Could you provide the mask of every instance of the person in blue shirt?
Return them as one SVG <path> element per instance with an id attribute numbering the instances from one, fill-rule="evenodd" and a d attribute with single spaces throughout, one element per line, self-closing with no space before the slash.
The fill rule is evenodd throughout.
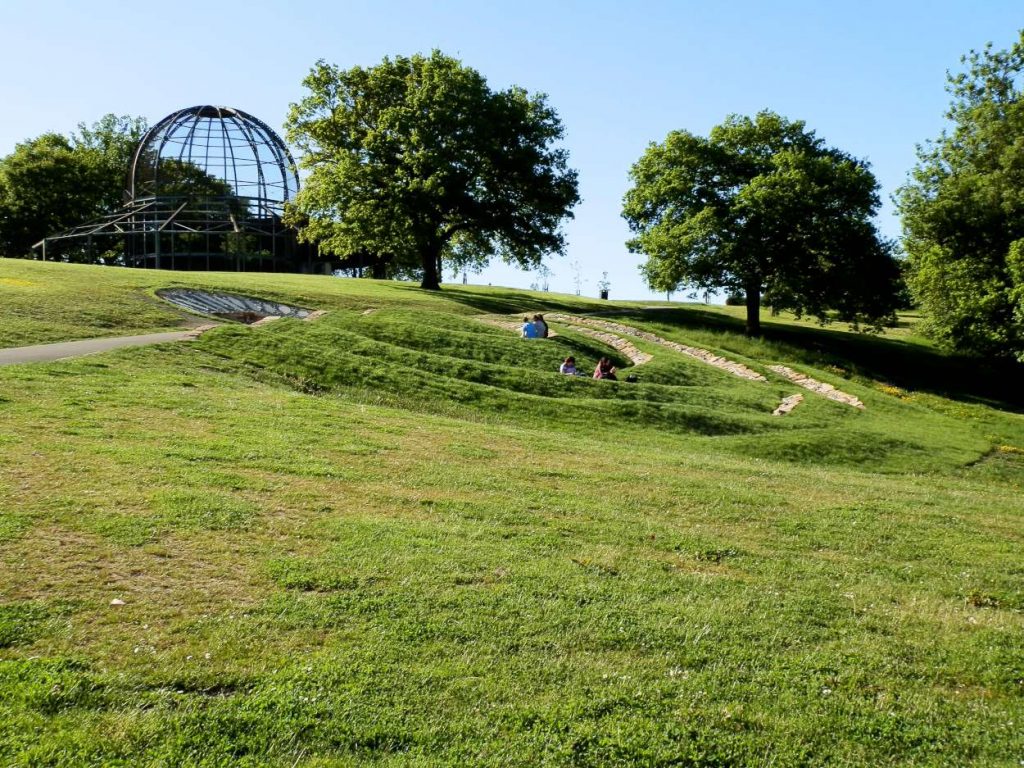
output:
<path id="1" fill-rule="evenodd" d="M 538 330 L 536 326 L 528 317 L 524 317 L 522 329 L 522 338 L 532 339 L 538 337 Z"/>

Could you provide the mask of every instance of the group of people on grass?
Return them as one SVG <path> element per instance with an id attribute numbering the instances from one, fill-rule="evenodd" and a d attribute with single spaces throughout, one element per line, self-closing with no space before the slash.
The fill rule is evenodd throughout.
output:
<path id="1" fill-rule="evenodd" d="M 523 338 L 548 338 L 548 327 L 542 315 L 540 314 L 535 314 L 532 319 L 528 316 L 524 317 L 521 333 Z"/>
<path id="2" fill-rule="evenodd" d="M 617 382 L 616 369 L 607 357 L 602 357 L 595 368 L 593 375 L 593 379 L 605 379 Z M 563 374 L 577 376 L 583 374 L 577 370 L 574 357 L 570 356 L 565 358 L 558 371 Z"/>
<path id="3" fill-rule="evenodd" d="M 547 338 L 549 334 L 549 329 L 542 315 L 536 313 L 531 319 L 528 315 L 524 317 L 521 332 L 522 338 L 530 339 L 535 338 Z M 617 381 L 616 369 L 607 357 L 602 357 L 595 368 L 593 375 L 593 379 L 603 379 Z M 576 369 L 576 363 L 573 355 L 565 358 L 559 369 L 562 374 L 575 376 L 584 375 Z"/>

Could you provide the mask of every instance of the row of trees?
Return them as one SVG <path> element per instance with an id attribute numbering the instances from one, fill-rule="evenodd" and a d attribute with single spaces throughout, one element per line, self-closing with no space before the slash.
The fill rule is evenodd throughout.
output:
<path id="1" fill-rule="evenodd" d="M 321 251 L 374 265 L 375 274 L 419 274 L 424 288 L 438 289 L 443 264 L 455 270 L 480 267 L 496 256 L 527 269 L 539 267 L 545 255 L 566 250 L 561 226 L 579 200 L 577 172 L 568 166 L 561 121 L 544 96 L 516 88 L 493 91 L 480 73 L 435 50 L 431 55 L 389 58 L 374 67 L 343 69 L 318 61 L 303 84 L 307 95 L 292 107 L 286 124 L 288 139 L 299 148 L 307 178 L 286 216 L 305 240 L 318 243 Z M 655 290 L 721 289 L 746 298 L 748 332 L 759 333 L 760 304 L 876 329 L 893 320 L 902 281 L 895 245 L 880 236 L 873 222 L 880 203 L 878 184 L 867 163 L 827 145 L 803 124 L 766 111 L 752 117 L 731 116 L 704 137 L 680 130 L 650 147 L 633 167 L 622 213 L 633 232 L 628 248 L 647 257 L 642 271 Z M 909 284 L 935 338 L 954 349 L 1024 358 L 1024 105 L 1019 82 L 1024 71 L 1024 34 L 1010 51 L 985 50 L 965 58 L 969 71 L 950 77 L 952 131 L 920 149 L 918 165 L 897 197 L 904 224 Z M 126 162 L 145 126 L 142 120 L 109 116 L 68 139 L 50 134 L 20 145 L 0 163 L 0 249 L 18 255 L 43 235 L 117 206 Z"/>

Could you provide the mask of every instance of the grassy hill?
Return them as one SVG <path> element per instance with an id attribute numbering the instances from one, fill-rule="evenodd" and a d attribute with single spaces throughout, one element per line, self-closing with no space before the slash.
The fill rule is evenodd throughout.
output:
<path id="1" fill-rule="evenodd" d="M 940 355 L 905 327 L 879 338 L 784 318 L 766 318 L 764 340 L 747 340 L 732 309 L 687 305 L 642 305 L 458 285 L 433 294 L 406 284 L 287 275 L 170 273 L 0 260 L 0 347 L 180 327 L 187 316 L 154 296 L 159 287 L 190 286 L 262 297 L 328 311 L 318 320 L 220 326 L 196 341 L 127 350 L 57 363 L 0 367 L 0 763 L 20 765 L 145 764 L 274 765 L 1019 765 L 1024 758 L 1024 378 L 1019 371 Z M 649 341 L 631 339 L 654 360 L 636 368 L 637 385 L 561 377 L 556 366 L 569 353 L 588 371 L 600 356 L 629 360 L 570 323 L 552 323 L 558 337 L 528 342 L 489 322 L 539 311 L 593 314 L 743 363 L 768 379 L 750 382 Z M 863 411 L 807 392 L 767 368 L 783 364 L 860 398 Z M 770 415 L 783 397 L 801 391 L 806 399 L 788 416 Z"/>

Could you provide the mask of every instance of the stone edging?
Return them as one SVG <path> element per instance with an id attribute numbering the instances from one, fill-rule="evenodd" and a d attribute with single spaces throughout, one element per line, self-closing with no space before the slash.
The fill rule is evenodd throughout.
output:
<path id="1" fill-rule="evenodd" d="M 770 365 L 768 368 L 800 386 L 823 396 L 829 399 L 861 409 L 866 406 L 856 397 L 843 392 L 829 384 L 819 381 L 781 365 Z"/>
<path id="2" fill-rule="evenodd" d="M 556 314 L 549 314 L 551 320 L 595 327 L 608 331 L 619 333 L 649 341 L 700 360 L 712 366 L 748 380 L 766 382 L 767 378 L 742 364 L 714 354 L 710 351 L 681 344 L 664 339 L 654 334 L 614 322 L 593 318 Z"/>
<path id="3" fill-rule="evenodd" d="M 804 399 L 802 395 L 798 393 L 783 398 L 779 406 L 772 413 L 773 416 L 780 416 L 788 414 L 800 404 Z"/>
<path id="4" fill-rule="evenodd" d="M 640 365 L 648 362 L 653 359 L 653 355 L 642 351 L 626 339 L 614 334 L 589 328 L 576 328 L 578 332 L 613 347 L 630 359 L 633 365 Z"/>
<path id="5" fill-rule="evenodd" d="M 220 325 L 215 323 L 213 324 L 206 324 L 197 326 L 189 330 L 189 331 L 183 338 L 183 340 L 191 341 L 196 339 L 205 332 L 217 327 Z"/>

